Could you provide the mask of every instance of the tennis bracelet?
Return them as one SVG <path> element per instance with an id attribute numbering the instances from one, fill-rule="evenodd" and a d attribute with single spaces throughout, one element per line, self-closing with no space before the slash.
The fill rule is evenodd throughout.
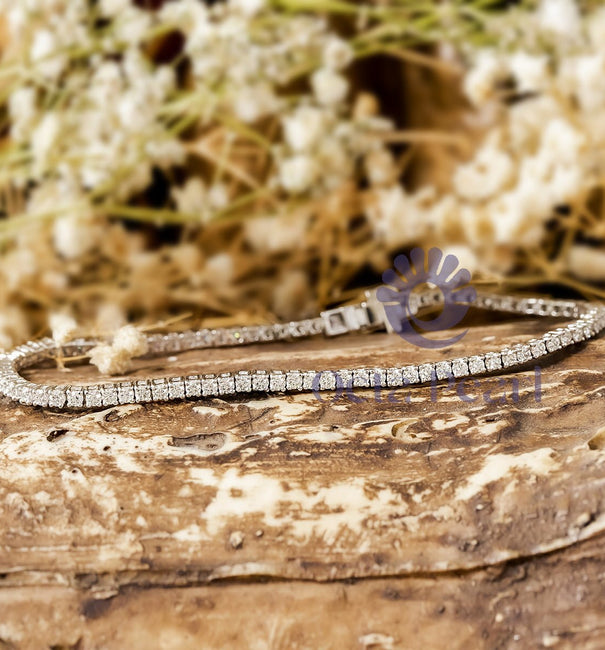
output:
<path id="1" fill-rule="evenodd" d="M 518 297 L 479 293 L 471 306 L 478 308 L 527 315 L 574 319 L 571 323 L 520 344 L 471 356 L 404 366 L 282 371 L 264 369 L 215 374 L 205 374 L 82 385 L 44 385 L 31 382 L 21 376 L 20 372 L 60 353 L 65 357 L 85 355 L 97 344 L 98 340 L 78 339 L 60 346 L 50 338 L 30 342 L 0 356 L 0 394 L 25 405 L 64 410 L 97 409 L 116 405 L 227 396 L 259 392 L 282 393 L 333 390 L 339 387 L 399 387 L 461 377 L 501 373 L 523 367 L 537 359 L 593 338 L 605 327 L 605 306 L 595 302 Z M 322 312 L 319 317 L 281 324 L 200 330 L 148 335 L 149 356 L 177 353 L 190 350 L 292 340 L 320 335 L 331 337 L 354 332 L 392 330 L 374 290 L 366 292 L 366 301 Z M 443 304 L 443 293 L 437 289 L 410 296 L 409 309 L 412 314 Z"/>

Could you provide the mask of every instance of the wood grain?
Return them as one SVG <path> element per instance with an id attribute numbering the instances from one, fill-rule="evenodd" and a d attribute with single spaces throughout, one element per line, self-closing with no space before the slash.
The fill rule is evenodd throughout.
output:
<path id="1" fill-rule="evenodd" d="M 329 395 L 270 396 L 116 408 L 75 416 L 0 403 L 0 612 L 0 647 L 43 647 L 81 643 L 79 647 L 140 647 L 127 623 L 134 620 L 151 635 L 171 629 L 161 647 L 402 647 L 461 647 L 536 647 L 579 642 L 605 644 L 600 611 L 605 485 L 604 379 L 601 367 L 605 341 L 597 340 L 536 370 L 442 386 L 393 391 L 356 391 L 353 397 L 336 399 Z M 386 365 L 498 347 L 503 338 L 511 343 L 544 330 L 544 323 L 518 320 L 472 329 L 453 350 L 431 351 L 412 349 L 395 336 L 379 335 L 184 354 L 177 358 L 141 362 L 133 375 L 210 371 L 260 367 L 299 368 Z M 39 380 L 67 381 L 64 374 L 50 368 L 33 371 Z M 40 623 L 28 622 L 27 603 L 39 603 Z M 75 368 L 67 380 L 93 378 L 91 368 Z"/>

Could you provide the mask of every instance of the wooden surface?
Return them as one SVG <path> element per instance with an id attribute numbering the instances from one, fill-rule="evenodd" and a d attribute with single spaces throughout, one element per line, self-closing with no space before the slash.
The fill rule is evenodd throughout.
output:
<path id="1" fill-rule="evenodd" d="M 605 647 L 604 587 L 605 511 L 605 379 L 601 368 L 605 341 L 597 340 L 541 368 L 538 394 L 535 370 L 448 386 L 381 392 L 355 391 L 355 400 L 307 395 L 122 407 L 81 416 L 0 405 L 0 648 L 462 648 Z M 383 365 L 462 354 L 477 347 L 495 349 L 503 338 L 511 342 L 544 330 L 545 322 L 519 321 L 474 329 L 450 351 L 413 350 L 396 336 L 377 335 L 222 351 L 188 353 L 177 358 L 141 362 L 135 375 L 208 371 L 259 367 L 290 368 Z M 74 369 L 68 376 L 48 368 L 34 372 L 40 380 L 73 381 L 92 377 L 92 369 Z"/>

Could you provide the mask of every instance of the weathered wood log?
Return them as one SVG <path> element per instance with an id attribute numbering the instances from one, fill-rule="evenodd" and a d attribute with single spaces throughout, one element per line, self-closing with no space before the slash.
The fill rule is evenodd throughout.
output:
<path id="1" fill-rule="evenodd" d="M 600 606 L 605 497 L 604 379 L 601 364 L 605 341 L 597 340 L 540 368 L 442 386 L 378 391 L 366 390 L 336 399 L 334 395 L 271 396 L 116 408 L 77 416 L 0 403 L 0 647 L 41 647 L 76 644 L 82 647 L 150 647 L 128 627 L 133 619 L 154 639 L 166 637 L 166 647 L 327 647 L 508 647 L 518 634 L 521 646 L 603 647 L 605 614 Z M 205 372 L 260 367 L 299 368 L 383 365 L 499 347 L 503 338 L 513 343 L 543 329 L 544 325 L 522 320 L 471 330 L 454 350 L 414 350 L 395 336 L 378 335 L 183 354 L 178 359 L 141 361 L 133 375 L 165 374 L 172 367 Z M 58 370 L 38 369 L 36 379 L 66 381 Z M 74 381 L 92 377 L 93 368 L 70 369 Z"/>

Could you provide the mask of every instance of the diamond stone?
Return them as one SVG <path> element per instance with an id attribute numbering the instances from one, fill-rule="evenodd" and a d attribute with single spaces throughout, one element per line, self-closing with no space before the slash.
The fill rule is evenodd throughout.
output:
<path id="1" fill-rule="evenodd" d="M 218 382 L 216 376 L 212 374 L 208 374 L 210 375 L 205 375 L 202 379 L 202 396 L 216 396 L 218 393 Z"/>
<path id="2" fill-rule="evenodd" d="M 370 372 L 365 369 L 357 369 L 353 371 L 353 387 L 370 387 Z"/>
<path id="3" fill-rule="evenodd" d="M 151 386 L 148 382 L 144 380 L 139 380 L 135 385 L 135 393 L 136 401 L 140 403 L 144 402 L 148 402 L 152 401 L 152 391 Z"/>
<path id="4" fill-rule="evenodd" d="M 320 374 L 319 379 L 319 390 L 332 390 L 336 388 L 336 378 L 333 372 L 329 371 L 325 371 Z"/>
<path id="5" fill-rule="evenodd" d="M 572 336 L 570 331 L 566 329 L 562 329 L 560 332 L 560 338 L 562 346 L 566 346 L 571 345 L 573 341 Z"/>
<path id="6" fill-rule="evenodd" d="M 436 363 L 435 368 L 437 378 L 441 380 L 449 378 L 453 376 L 452 366 L 450 361 L 441 361 Z"/>
<path id="7" fill-rule="evenodd" d="M 386 387 L 387 383 L 386 382 L 386 372 L 384 369 L 376 368 L 371 370 L 370 375 L 370 385 L 376 387 L 381 388 Z"/>
<path id="8" fill-rule="evenodd" d="M 200 375 L 192 375 L 186 377 L 184 381 L 185 387 L 185 397 L 190 398 L 200 397 L 202 393 L 201 380 Z"/>
<path id="9" fill-rule="evenodd" d="M 248 392 L 252 390 L 252 377 L 248 372 L 242 371 L 235 376 L 235 390 L 238 392 Z"/>
<path id="10" fill-rule="evenodd" d="M 529 345 L 531 352 L 533 358 L 538 358 L 547 354 L 548 352 L 546 348 L 545 341 L 541 339 L 535 339 L 537 340 L 530 341 Z"/>
<path id="11" fill-rule="evenodd" d="M 286 389 L 292 391 L 296 391 L 301 390 L 303 385 L 303 381 L 302 374 L 298 371 L 289 371 L 286 376 Z"/>
<path id="12" fill-rule="evenodd" d="M 183 380 L 179 378 L 172 378 L 169 383 L 169 395 L 170 399 L 181 399 L 185 398 L 185 385 Z"/>
<path id="13" fill-rule="evenodd" d="M 570 328 L 571 333 L 574 343 L 578 343 L 584 340 L 584 333 L 581 327 L 577 324 L 573 324 Z"/>
<path id="14" fill-rule="evenodd" d="M 101 392 L 98 388 L 94 388 L 90 387 L 85 392 L 85 398 L 86 406 L 95 408 L 102 406 L 102 397 Z"/>
<path id="15" fill-rule="evenodd" d="M 218 378 L 217 383 L 218 387 L 218 391 L 220 395 L 231 394 L 235 392 L 235 383 L 233 375 L 229 373 L 222 373 Z"/>
<path id="16" fill-rule="evenodd" d="M 425 363 L 427 364 L 422 364 L 418 366 L 418 370 L 420 381 L 424 383 L 432 380 L 435 375 L 434 365 L 430 363 Z"/>
<path id="17" fill-rule="evenodd" d="M 118 392 L 117 388 L 115 384 L 107 384 L 100 387 L 103 406 L 109 407 L 117 405 L 119 403 L 118 396 Z"/>
<path id="18" fill-rule="evenodd" d="M 553 352 L 559 350 L 561 347 L 561 343 L 559 337 L 556 335 L 551 335 L 546 340 L 546 347 L 549 352 Z"/>
<path id="19" fill-rule="evenodd" d="M 253 390 L 258 391 L 269 391 L 269 376 L 266 372 L 257 371 L 252 377 L 252 386 Z"/>
<path id="20" fill-rule="evenodd" d="M 402 372 L 401 368 L 388 368 L 387 370 L 386 377 L 388 386 L 393 387 L 398 387 L 403 385 L 403 381 Z"/>
<path id="21" fill-rule="evenodd" d="M 471 374 L 480 374 L 486 371 L 485 361 L 483 357 L 478 355 L 473 355 L 468 360 L 469 370 Z"/>
<path id="22" fill-rule="evenodd" d="M 491 372 L 502 368 L 502 359 L 500 353 L 494 352 L 489 352 L 484 355 L 485 366 L 487 371 Z"/>
<path id="23" fill-rule="evenodd" d="M 48 405 L 48 401 L 49 397 L 46 388 L 41 386 L 34 389 L 32 401 L 33 405 L 40 407 L 46 408 Z"/>
<path id="24" fill-rule="evenodd" d="M 343 369 L 338 371 L 336 378 L 336 388 L 346 390 L 352 386 L 353 374 L 351 370 Z"/>
<path id="25" fill-rule="evenodd" d="M 168 387 L 164 379 L 157 379 L 152 382 L 152 391 L 153 401 L 165 401 L 169 399 Z"/>
<path id="26" fill-rule="evenodd" d="M 316 375 L 319 374 L 315 371 L 303 371 L 302 374 L 302 390 L 312 390 L 314 385 Z"/>
<path id="27" fill-rule="evenodd" d="M 66 396 L 65 391 L 61 388 L 53 388 L 49 394 L 49 399 L 48 403 L 49 407 L 54 408 L 64 408 L 66 401 Z"/>
<path id="28" fill-rule="evenodd" d="M 74 408 L 84 407 L 84 392 L 82 387 L 70 387 L 67 391 L 67 407 Z"/>
<path id="29" fill-rule="evenodd" d="M 418 372 L 418 367 L 415 365 L 409 365 L 402 368 L 402 376 L 404 385 L 414 384 L 419 382 L 420 380 Z"/>
<path id="30" fill-rule="evenodd" d="M 505 349 L 501 351 L 502 364 L 504 368 L 509 367 L 516 365 L 517 361 L 517 355 L 515 350 L 511 349 Z"/>
<path id="31" fill-rule="evenodd" d="M 453 360 L 451 364 L 452 368 L 452 373 L 455 378 L 467 376 L 469 373 L 468 360 L 465 358 L 458 358 Z"/>
<path id="32" fill-rule="evenodd" d="M 533 357 L 530 346 L 526 344 L 520 345 L 515 347 L 515 349 L 517 354 L 517 358 L 519 363 L 526 363 L 532 360 Z"/>
<path id="33" fill-rule="evenodd" d="M 117 387 L 118 396 L 120 404 L 130 404 L 134 402 L 135 398 L 134 385 L 130 382 L 120 382 Z"/>
<path id="34" fill-rule="evenodd" d="M 269 384 L 271 391 L 282 392 L 286 390 L 286 376 L 283 372 L 279 371 L 273 371 L 270 373 Z"/>

